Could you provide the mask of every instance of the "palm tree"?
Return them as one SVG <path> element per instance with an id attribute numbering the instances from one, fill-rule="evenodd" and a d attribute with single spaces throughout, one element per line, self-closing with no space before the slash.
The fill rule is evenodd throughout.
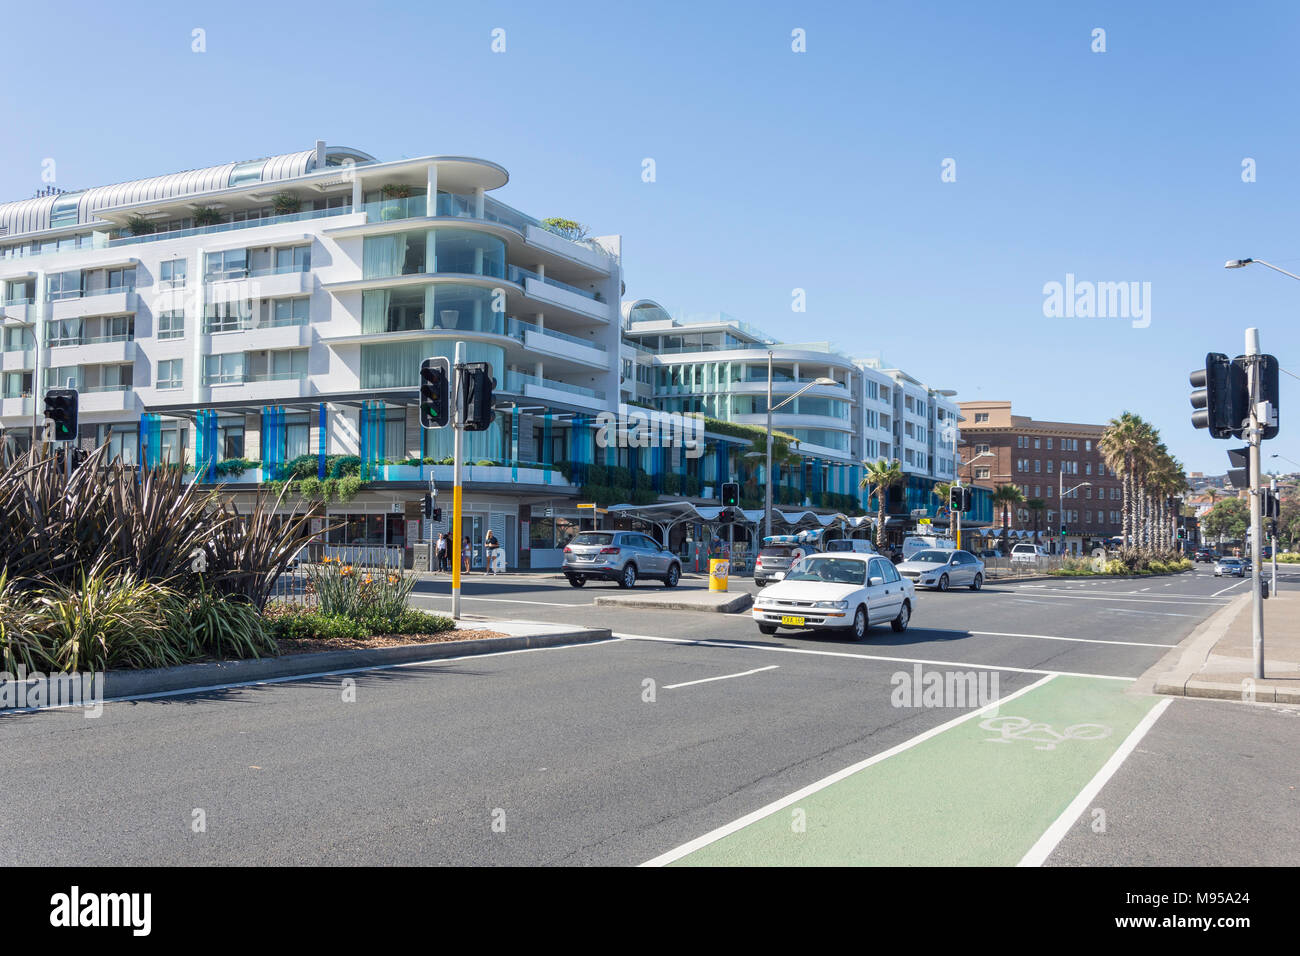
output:
<path id="1" fill-rule="evenodd" d="M 882 459 L 872 463 L 865 463 L 865 473 L 860 482 L 860 488 L 868 490 L 868 500 L 873 494 L 877 500 L 876 548 L 883 553 L 885 549 L 886 494 L 891 487 L 904 480 L 905 476 L 897 459 L 890 462 Z"/>
<path id="2" fill-rule="evenodd" d="M 1046 510 L 1046 502 L 1041 499 L 1030 499 L 1024 503 L 1030 513 L 1035 534 L 1035 538 L 1036 542 L 1040 542 L 1040 534 Z"/>
<path id="3" fill-rule="evenodd" d="M 997 487 L 991 496 L 995 507 L 1000 506 L 1003 510 L 1003 522 L 1004 534 L 1003 541 L 1005 554 L 1008 539 L 1007 533 L 1010 529 L 1010 517 L 1013 509 L 1024 501 L 1024 496 L 1020 488 L 1013 484 L 1005 484 Z"/>
<path id="4" fill-rule="evenodd" d="M 1123 493 L 1122 530 L 1125 546 L 1133 542 L 1135 532 L 1134 509 L 1134 461 L 1142 445 L 1142 429 L 1145 424 L 1140 418 L 1126 410 L 1119 417 L 1110 420 L 1098 444 L 1107 467 L 1121 478 Z"/>

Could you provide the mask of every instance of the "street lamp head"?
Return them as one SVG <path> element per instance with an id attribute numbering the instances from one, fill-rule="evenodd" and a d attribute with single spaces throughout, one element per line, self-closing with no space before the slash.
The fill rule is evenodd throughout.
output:
<path id="1" fill-rule="evenodd" d="M 1245 267 L 1254 261 L 1253 259 L 1249 258 L 1243 259 L 1231 259 L 1225 262 L 1224 269 L 1236 269 Z"/>
<path id="2" fill-rule="evenodd" d="M 819 377 L 815 379 L 814 384 L 819 385 L 837 385 L 838 383 L 833 379 L 826 377 Z"/>

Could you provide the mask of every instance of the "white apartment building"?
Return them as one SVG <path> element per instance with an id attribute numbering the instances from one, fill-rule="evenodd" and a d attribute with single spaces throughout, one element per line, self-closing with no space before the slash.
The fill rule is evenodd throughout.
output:
<path id="1" fill-rule="evenodd" d="M 775 396 L 785 397 L 816 378 L 829 378 L 774 414 L 774 427 L 797 438 L 800 463 L 777 467 L 778 502 L 841 507 L 860 499 L 861 461 L 898 457 L 918 488 L 951 475 L 951 456 L 939 434 L 952 403 L 901 371 L 853 360 L 826 343 L 779 343 L 742 322 L 720 315 L 681 323 L 651 299 L 622 302 L 621 237 L 578 238 L 496 199 L 509 174 L 490 160 L 438 155 L 384 162 L 360 150 L 320 142 L 303 151 L 0 204 L 0 447 L 19 452 L 43 432 L 43 392 L 72 381 L 80 392 L 79 445 L 105 445 L 124 462 L 185 467 L 200 482 L 224 482 L 231 493 L 250 495 L 267 480 L 358 475 L 363 485 L 343 501 L 338 491 L 320 504 L 332 546 L 401 549 L 448 527 L 422 518 L 421 502 L 431 480 L 449 490 L 452 434 L 418 427 L 418 368 L 424 357 L 453 355 L 455 343 L 464 342 L 467 361 L 489 363 L 496 380 L 496 420 L 487 431 L 466 434 L 465 527 L 476 553 L 489 527 L 505 545 L 510 566 L 554 567 L 578 522 L 578 488 L 627 480 L 638 493 L 709 500 L 726 480 L 765 481 L 744 437 L 706 432 L 707 454 L 696 458 L 676 449 L 596 448 L 596 416 L 630 403 L 760 427 L 765 424 L 769 350 Z"/>

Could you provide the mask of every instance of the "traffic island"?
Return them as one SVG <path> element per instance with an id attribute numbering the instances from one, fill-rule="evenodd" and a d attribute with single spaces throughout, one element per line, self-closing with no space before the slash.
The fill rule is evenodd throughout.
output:
<path id="1" fill-rule="evenodd" d="M 1243 594 L 1201 624 L 1193 633 L 1141 677 L 1135 688 L 1168 695 L 1278 704 L 1300 704 L 1300 591 L 1279 591 L 1264 602 L 1264 679 L 1254 678 L 1251 594 Z"/>
<path id="2" fill-rule="evenodd" d="M 659 592 L 635 591 L 597 596 L 593 603 L 597 606 L 697 611 L 724 613 L 737 613 L 748 609 L 753 604 L 753 595 L 746 592 L 728 592 L 699 589 L 689 590 L 667 589 Z"/>

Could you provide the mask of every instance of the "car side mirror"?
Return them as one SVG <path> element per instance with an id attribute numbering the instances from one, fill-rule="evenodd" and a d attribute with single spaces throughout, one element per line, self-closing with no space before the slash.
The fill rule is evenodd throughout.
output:
<path id="1" fill-rule="evenodd" d="M 872 576 L 869 580 L 869 586 L 878 586 L 884 584 L 884 578 L 881 576 Z"/>

